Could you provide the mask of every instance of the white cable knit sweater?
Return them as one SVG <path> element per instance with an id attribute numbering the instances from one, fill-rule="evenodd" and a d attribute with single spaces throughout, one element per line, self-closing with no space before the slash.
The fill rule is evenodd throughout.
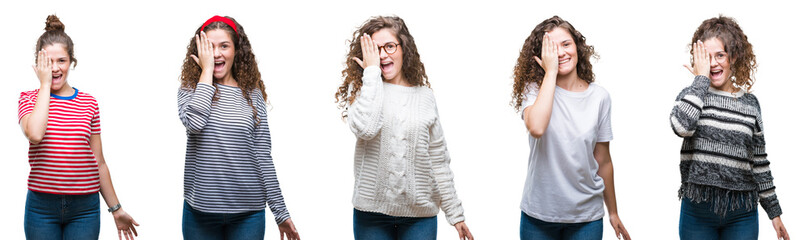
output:
<path id="1" fill-rule="evenodd" d="M 363 84 L 354 103 L 349 105 L 347 119 L 349 127 L 357 137 L 354 166 L 355 182 L 353 201 L 354 207 L 359 210 L 403 217 L 432 217 L 438 214 L 439 208 L 444 211 L 449 223 L 453 225 L 464 220 L 463 209 L 454 188 L 453 174 L 449 167 L 450 160 L 438 115 L 436 103 L 432 90 L 427 87 L 408 87 L 382 82 L 380 67 L 373 66 L 363 70 Z"/>

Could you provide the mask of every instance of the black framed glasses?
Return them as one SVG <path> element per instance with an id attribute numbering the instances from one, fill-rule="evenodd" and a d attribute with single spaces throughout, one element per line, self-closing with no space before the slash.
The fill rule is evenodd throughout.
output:
<path id="1" fill-rule="evenodd" d="M 397 51 L 397 47 L 401 44 L 393 42 L 388 42 L 383 45 L 384 46 L 379 47 L 380 51 L 382 50 L 386 52 L 388 54 L 393 54 Z"/>

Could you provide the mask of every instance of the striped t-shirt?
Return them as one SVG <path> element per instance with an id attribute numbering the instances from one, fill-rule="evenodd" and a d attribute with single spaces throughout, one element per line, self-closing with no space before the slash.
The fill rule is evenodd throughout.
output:
<path id="1" fill-rule="evenodd" d="M 91 134 L 100 134 L 100 119 L 98 105 L 94 97 L 74 88 L 75 92 L 72 96 L 64 97 L 51 94 L 46 132 L 41 142 L 29 145 L 29 162 L 31 169 L 28 180 L 28 187 L 31 191 L 55 194 L 75 195 L 97 193 L 100 188 L 98 165 L 89 145 Z M 38 94 L 39 90 L 22 92 L 19 99 L 18 118 L 18 124 L 25 115 L 32 113 Z"/>
<path id="2" fill-rule="evenodd" d="M 289 217 L 277 178 L 271 154 L 271 140 L 267 121 L 266 104 L 259 90 L 251 91 L 251 98 L 260 121 L 257 126 L 253 114 L 253 109 L 243 96 L 240 88 L 216 84 L 218 101 L 213 101 L 215 87 L 208 84 L 198 84 L 195 90 L 180 88 L 178 92 L 178 108 L 180 120 L 186 128 L 187 137 L 184 184 L 184 196 L 187 203 L 196 210 L 212 213 L 236 213 L 262 210 L 268 205 L 279 225 Z"/>

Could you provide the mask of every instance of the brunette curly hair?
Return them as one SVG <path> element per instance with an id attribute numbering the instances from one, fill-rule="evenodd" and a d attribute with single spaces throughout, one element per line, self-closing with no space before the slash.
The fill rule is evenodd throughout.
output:
<path id="1" fill-rule="evenodd" d="M 254 119 L 256 119 L 256 126 L 260 120 L 257 114 L 257 110 L 252 101 L 251 92 L 258 88 L 266 102 L 267 96 L 265 86 L 262 80 L 252 48 L 248 38 L 242 26 L 233 17 L 224 16 L 234 22 L 237 29 L 237 34 L 230 26 L 223 22 L 219 21 L 211 23 L 203 29 L 201 25 L 194 33 L 194 37 L 198 34 L 203 30 L 206 32 L 216 29 L 221 29 L 227 32 L 234 44 L 235 50 L 234 62 L 232 68 L 232 74 L 240 89 L 244 98 L 251 105 Z M 193 59 L 191 55 L 198 55 L 195 38 L 191 37 L 187 50 L 186 56 L 183 62 L 182 71 L 180 78 L 182 88 L 187 89 L 195 89 L 200 78 L 201 72 L 201 68 Z M 218 101 L 219 88 L 214 84 L 215 90 L 213 101 Z"/>
<path id="2" fill-rule="evenodd" d="M 729 56 L 731 68 L 733 72 L 734 81 L 732 81 L 735 86 L 749 92 L 752 86 L 755 82 L 754 76 L 757 66 L 756 58 L 751 44 L 737 22 L 732 18 L 721 15 L 719 17 L 708 19 L 702 22 L 694 34 L 691 42 L 695 42 L 698 40 L 705 41 L 712 38 L 716 38 L 721 41 L 724 45 L 725 50 Z M 692 45 L 688 44 L 691 56 L 691 65 L 693 64 L 693 60 L 692 56 L 693 52 Z"/>
<path id="3" fill-rule="evenodd" d="M 527 86 L 531 83 L 536 83 L 541 86 L 545 72 L 532 57 L 537 56 L 541 56 L 542 43 L 542 39 L 545 33 L 549 32 L 556 28 L 562 28 L 568 31 L 572 37 L 577 49 L 578 61 L 576 65 L 577 76 L 588 83 L 592 83 L 595 79 L 590 58 L 599 58 L 592 45 L 586 45 L 586 38 L 579 32 L 568 22 L 557 16 L 554 16 L 543 21 L 535 27 L 525 41 L 514 69 L 514 80 L 511 105 L 518 111 L 519 111 L 525 98 L 525 91 Z"/>
<path id="4" fill-rule="evenodd" d="M 56 44 L 62 44 L 68 54 L 70 62 L 75 67 L 77 63 L 77 60 L 74 55 L 74 45 L 71 38 L 65 33 L 65 26 L 56 15 L 49 15 L 46 19 L 46 23 L 45 32 L 41 34 L 37 41 L 36 50 L 34 54 L 35 56 L 35 64 L 38 59 L 38 52 L 45 47 Z"/>
<path id="5" fill-rule="evenodd" d="M 421 61 L 414 39 L 410 33 L 403 19 L 396 16 L 377 16 L 369 19 L 360 27 L 354 32 L 349 51 L 346 57 L 345 69 L 342 72 L 343 82 L 335 94 L 336 101 L 338 108 L 343 109 L 343 119 L 347 114 L 347 106 L 354 102 L 362 86 L 362 80 L 363 68 L 352 59 L 355 57 L 362 59 L 362 52 L 360 38 L 364 33 L 371 35 L 382 29 L 390 29 L 399 41 L 403 52 L 403 61 L 402 69 L 403 77 L 410 85 L 431 87 L 426 74 L 424 65 Z"/>

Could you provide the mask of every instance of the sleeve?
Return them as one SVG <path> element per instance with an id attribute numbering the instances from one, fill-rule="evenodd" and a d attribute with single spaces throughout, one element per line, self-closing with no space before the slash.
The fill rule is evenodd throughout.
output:
<path id="1" fill-rule="evenodd" d="M 94 98 L 93 104 L 94 110 L 94 114 L 92 119 L 91 120 L 90 126 L 91 134 L 94 135 L 101 134 L 100 113 L 100 109 L 98 104 L 96 100 Z"/>
<path id="2" fill-rule="evenodd" d="M 178 91 L 178 107 L 179 117 L 182 123 L 186 128 L 189 133 L 200 133 L 205 126 L 208 120 L 210 114 L 211 104 L 215 90 L 214 86 L 209 84 L 199 83 L 195 89 L 185 89 L 181 87 Z"/>
<path id="3" fill-rule="evenodd" d="M 18 124 L 20 123 L 22 118 L 26 115 L 32 113 L 34 105 L 35 105 L 35 101 L 32 96 L 37 96 L 34 94 L 28 94 L 28 92 L 22 92 L 18 101 Z"/>
<path id="4" fill-rule="evenodd" d="M 253 102 L 257 104 L 256 109 L 258 113 L 260 121 L 258 130 L 256 134 L 255 145 L 257 156 L 257 160 L 261 168 L 260 173 L 263 180 L 266 194 L 267 204 L 275 218 L 275 223 L 280 224 L 291 217 L 286 207 L 282 194 L 271 154 L 271 137 L 268 126 L 268 120 L 265 103 L 258 92 L 253 94 L 258 96 Z"/>
<path id="5" fill-rule="evenodd" d="M 605 95 L 601 101 L 601 105 L 599 110 L 598 129 L 597 142 L 608 142 L 613 140 L 613 134 L 611 124 L 611 100 L 610 95 L 606 91 Z"/>
<path id="6" fill-rule="evenodd" d="M 439 117 L 437 117 L 434 124 L 429 128 L 429 147 L 428 152 L 430 160 L 432 173 L 435 180 L 440 198 L 440 207 L 444 212 L 448 222 L 452 225 L 465 220 L 463 207 L 454 187 L 453 177 L 453 173 L 449 166 L 451 161 L 445 141 L 442 128 Z"/>
<path id="7" fill-rule="evenodd" d="M 693 135 L 697 127 L 697 123 L 703 108 L 703 101 L 710 85 L 710 81 L 706 76 L 698 75 L 695 78 L 692 84 L 681 91 L 679 95 L 678 95 L 670 116 L 671 127 L 676 135 L 682 137 L 689 137 Z"/>
<path id="8" fill-rule="evenodd" d="M 525 92 L 526 90 L 525 96 L 525 100 L 522 101 L 520 111 L 520 115 L 524 121 L 524 110 L 528 107 L 534 104 L 538 96 L 539 87 L 537 83 L 531 83 L 526 87 Z"/>
<path id="9" fill-rule="evenodd" d="M 753 159 L 753 165 L 752 170 L 754 174 L 754 179 L 758 187 L 758 195 L 760 203 L 768 215 L 769 219 L 772 219 L 783 214 L 775 192 L 775 187 L 773 183 L 773 177 L 769 168 L 770 163 L 767 159 L 767 154 L 765 148 L 765 141 L 763 131 L 763 125 L 759 103 L 758 106 L 758 114 L 756 118 L 756 122 L 755 131 L 753 135 L 753 143 L 752 147 Z"/>
<path id="10" fill-rule="evenodd" d="M 374 138 L 379 132 L 382 126 L 383 120 L 382 112 L 383 106 L 383 93 L 380 67 L 375 66 L 364 69 L 362 81 L 363 85 L 359 91 L 358 95 L 353 103 L 348 106 L 347 115 L 347 122 L 352 132 L 360 139 L 369 140 Z"/>

